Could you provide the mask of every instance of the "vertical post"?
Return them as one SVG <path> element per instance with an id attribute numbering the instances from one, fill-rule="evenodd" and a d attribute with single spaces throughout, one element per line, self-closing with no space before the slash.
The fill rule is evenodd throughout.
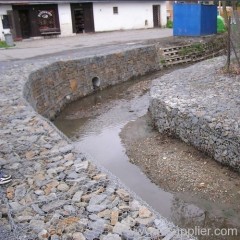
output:
<path id="1" fill-rule="evenodd" d="M 228 29 L 227 45 L 227 70 L 229 73 L 230 65 L 231 49 L 231 17 L 228 17 L 228 23 L 227 21 L 228 26 L 227 30 Z"/>
<path id="2" fill-rule="evenodd" d="M 218 11 L 218 15 L 221 15 L 221 1 L 219 1 Z"/>

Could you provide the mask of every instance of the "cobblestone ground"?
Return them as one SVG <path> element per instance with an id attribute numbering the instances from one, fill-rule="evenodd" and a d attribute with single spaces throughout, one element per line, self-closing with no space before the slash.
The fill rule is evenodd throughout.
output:
<path id="1" fill-rule="evenodd" d="M 0 239 L 49 239 L 53 240 L 64 239 L 100 239 L 104 240 L 125 239 L 181 239 L 176 234 L 177 228 L 160 216 L 127 189 L 115 178 L 104 170 L 92 164 L 90 160 L 75 151 L 72 143 L 64 136 L 47 120 L 38 115 L 28 104 L 22 96 L 23 87 L 30 73 L 57 60 L 66 60 L 66 56 L 59 56 L 46 59 L 31 60 L 14 62 L 1 66 L 0 85 L 0 132 L 1 136 L 0 145 L 0 167 L 14 176 L 11 184 L 0 187 Z"/>

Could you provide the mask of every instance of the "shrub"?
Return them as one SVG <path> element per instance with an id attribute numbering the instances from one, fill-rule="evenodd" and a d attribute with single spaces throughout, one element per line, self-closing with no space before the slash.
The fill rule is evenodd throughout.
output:
<path id="1" fill-rule="evenodd" d="M 167 20 L 167 24 L 166 27 L 169 28 L 173 28 L 173 22 L 171 20 Z"/>
<path id="2" fill-rule="evenodd" d="M 8 46 L 5 41 L 1 41 L 0 39 L 0 48 L 7 48 Z"/>
<path id="3" fill-rule="evenodd" d="M 226 32 L 226 28 L 224 20 L 224 18 L 219 15 L 217 18 L 217 31 L 218 33 L 222 33 Z"/>

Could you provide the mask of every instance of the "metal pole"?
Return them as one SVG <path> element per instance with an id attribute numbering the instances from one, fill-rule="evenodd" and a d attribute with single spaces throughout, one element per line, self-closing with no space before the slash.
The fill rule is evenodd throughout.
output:
<path id="1" fill-rule="evenodd" d="M 227 70 L 229 73 L 230 65 L 230 61 L 231 51 L 230 53 L 231 49 L 231 17 L 228 17 L 228 30 L 227 45 Z"/>

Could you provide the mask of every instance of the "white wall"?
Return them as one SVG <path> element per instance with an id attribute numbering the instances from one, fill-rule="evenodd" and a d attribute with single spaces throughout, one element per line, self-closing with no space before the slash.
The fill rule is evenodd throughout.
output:
<path id="1" fill-rule="evenodd" d="M 167 13 L 166 8 L 166 2 L 158 2 L 152 1 L 154 2 L 126 2 L 104 3 L 93 3 L 94 23 L 96 32 L 101 31 L 123 30 L 127 29 L 131 29 L 152 28 L 153 26 L 153 5 L 160 5 L 161 26 L 162 24 L 163 28 L 166 24 Z M 113 7 L 118 7 L 118 14 L 113 14 Z M 148 24 L 145 25 L 146 20 Z"/>
<path id="2" fill-rule="evenodd" d="M 71 13 L 71 9 L 70 4 L 58 4 L 59 22 L 60 22 L 61 36 L 68 36 L 75 35 L 74 33 L 73 35 L 72 22 Z"/>
<path id="3" fill-rule="evenodd" d="M 0 5 L 0 38 L 2 40 L 6 39 L 4 37 L 4 33 L 10 33 L 10 29 L 3 29 L 2 22 L 2 18 L 1 18 L 3 15 L 7 15 L 7 11 L 9 10 L 13 10 L 12 9 L 11 5 Z"/>

